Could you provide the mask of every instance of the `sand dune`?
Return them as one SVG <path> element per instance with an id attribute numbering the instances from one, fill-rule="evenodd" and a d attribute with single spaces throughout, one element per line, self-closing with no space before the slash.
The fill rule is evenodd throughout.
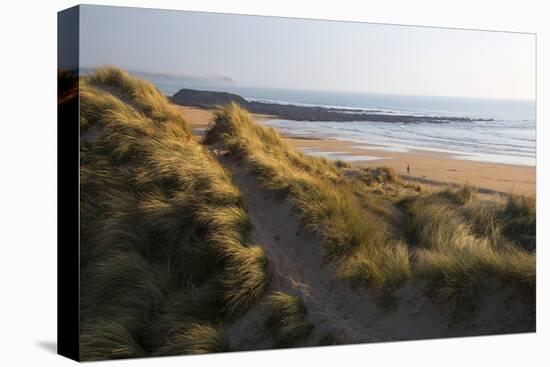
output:
<path id="1" fill-rule="evenodd" d="M 441 185 L 433 166 L 447 158 L 422 152 L 404 153 L 400 161 L 384 148 L 327 140 L 284 138 L 274 130 L 256 123 L 267 116 L 253 115 L 234 104 L 220 108 L 214 122 L 212 111 L 173 107 L 155 87 L 116 68 L 103 68 L 81 79 L 81 205 L 83 217 L 81 247 L 81 313 L 80 358 L 86 360 L 219 352 L 534 331 L 535 326 L 536 210 L 534 199 L 514 194 L 498 200 L 483 200 L 471 185 L 427 191 L 416 184 Z M 367 165 L 365 155 L 389 155 L 369 162 L 376 165 L 382 162 L 411 163 L 415 185 L 401 179 L 392 168 L 361 169 L 302 154 L 294 148 L 329 156 L 337 151 L 355 165 Z M 424 175 L 411 159 L 425 159 L 427 167 Z M 517 172 L 508 166 L 508 174 L 518 180 Z M 462 162 L 449 161 L 455 171 Z M 464 171 L 473 176 L 477 173 L 471 168 Z"/>
<path id="2" fill-rule="evenodd" d="M 480 313 L 471 324 L 452 323 L 452 308 L 434 304 L 425 294 L 423 290 L 411 282 L 402 287 L 397 293 L 397 307 L 390 312 L 381 308 L 374 297 L 366 289 L 354 289 L 349 282 L 334 277 L 334 271 L 324 259 L 322 239 L 306 229 L 300 223 L 289 203 L 278 199 L 264 189 L 245 164 L 213 150 L 220 163 L 231 172 L 234 183 L 244 196 L 246 209 L 250 217 L 252 226 L 249 236 L 250 243 L 261 243 L 268 259 L 270 283 L 268 291 L 280 291 L 296 295 L 303 299 L 308 311 L 308 319 L 315 327 L 311 336 L 301 342 L 300 346 L 313 346 L 321 344 L 328 336 L 335 344 L 361 343 L 490 334 L 513 330 L 517 332 L 527 331 L 529 327 L 501 315 L 526 312 L 519 301 L 513 304 L 502 302 L 509 294 L 501 289 L 494 292 L 495 296 L 487 300 L 497 312 L 490 314 Z M 272 336 L 262 331 L 261 302 L 251 309 L 245 316 L 228 327 L 226 333 L 231 350 L 253 350 L 270 348 L 273 343 Z"/>

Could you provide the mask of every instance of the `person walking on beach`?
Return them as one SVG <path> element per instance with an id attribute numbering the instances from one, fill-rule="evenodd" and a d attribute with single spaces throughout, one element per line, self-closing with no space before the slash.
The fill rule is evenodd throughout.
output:
<path id="1" fill-rule="evenodd" d="M 410 174 L 411 173 L 410 169 L 410 165 L 408 163 L 407 165 L 407 169 L 406 167 L 407 171 L 407 174 Z"/>

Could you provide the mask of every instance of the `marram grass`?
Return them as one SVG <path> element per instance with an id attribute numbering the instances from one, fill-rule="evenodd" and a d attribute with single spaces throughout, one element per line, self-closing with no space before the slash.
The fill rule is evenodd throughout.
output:
<path id="1" fill-rule="evenodd" d="M 177 109 L 151 84 L 109 66 L 80 79 L 81 173 L 81 359 L 88 360 L 229 351 L 223 326 L 241 316 L 258 301 L 262 301 L 267 330 L 274 335 L 280 345 L 297 345 L 315 330 L 302 300 L 292 294 L 276 292 L 265 295 L 269 284 L 268 261 L 261 245 L 247 242 L 250 223 L 241 194 L 226 171 L 208 149 L 191 137 L 189 127 Z M 257 176 L 263 187 L 290 202 L 303 225 L 321 237 L 326 260 L 336 276 L 387 295 L 409 281 L 418 282 L 430 292 L 456 305 L 473 304 L 488 282 L 496 279 L 504 285 L 518 288 L 534 305 L 536 212 L 535 199 L 513 194 L 501 201 L 484 201 L 470 184 L 437 192 L 416 190 L 406 198 L 387 193 L 406 186 L 393 170 L 384 167 L 364 170 L 351 177 L 347 174 L 354 169 L 344 163 L 304 155 L 285 142 L 274 129 L 256 124 L 248 113 L 234 104 L 220 108 L 204 142 L 224 148 Z M 63 98 L 77 98 L 76 92 Z"/>
<path id="2" fill-rule="evenodd" d="M 363 283 L 377 288 L 398 286 L 409 277 L 409 259 L 401 244 L 390 241 L 385 223 L 376 216 L 363 209 L 352 192 L 351 187 L 337 166 L 325 159 L 307 156 L 294 149 L 280 137 L 274 129 L 256 124 L 248 113 L 237 105 L 233 104 L 221 109 L 217 112 L 214 125 L 206 134 L 205 143 L 220 143 L 236 158 L 243 159 L 267 189 L 283 195 L 291 202 L 305 225 L 323 237 L 324 247 L 327 258 L 341 263 L 339 275 L 359 280 Z"/>
<path id="3" fill-rule="evenodd" d="M 81 334 L 81 359 L 86 360 L 137 357 L 150 355 L 219 352 L 228 350 L 223 334 L 223 321 L 230 315 L 242 313 L 261 296 L 267 283 L 266 266 L 267 261 L 262 249 L 245 242 L 249 224 L 240 193 L 232 183 L 229 175 L 202 145 L 191 137 L 188 126 L 177 109 L 152 85 L 115 68 L 104 68 L 81 78 L 80 89 L 81 121 L 81 311 L 84 322 Z"/>
<path id="4" fill-rule="evenodd" d="M 207 132 L 205 143 L 219 144 L 251 169 L 265 188 L 280 194 L 292 203 L 302 222 L 312 230 L 322 236 L 326 257 L 336 264 L 336 275 L 371 288 L 387 292 L 397 288 L 409 279 L 420 281 L 449 300 L 457 300 L 468 293 L 463 290 L 483 288 L 489 278 L 500 280 L 502 284 L 516 286 L 530 294 L 534 293 L 535 275 L 535 255 L 520 246 L 526 241 L 534 242 L 535 215 L 534 200 L 521 196 L 511 195 L 504 204 L 484 201 L 478 197 L 476 188 L 468 184 L 438 192 L 419 193 L 416 189 L 414 195 L 388 207 L 379 205 L 371 192 L 363 188 L 377 183 L 405 186 L 390 168 L 369 169 L 357 172 L 354 179 L 347 179 L 342 172 L 350 166 L 302 154 L 285 142 L 274 129 L 254 123 L 250 114 L 233 103 L 218 110 L 213 125 Z"/>
<path id="5" fill-rule="evenodd" d="M 296 296 L 281 292 L 274 292 L 267 297 L 265 306 L 268 316 L 265 325 L 268 331 L 274 334 L 277 340 L 277 344 L 281 346 L 291 346 L 307 338 L 312 333 L 313 325 L 307 319 L 307 309 L 302 299 Z"/>

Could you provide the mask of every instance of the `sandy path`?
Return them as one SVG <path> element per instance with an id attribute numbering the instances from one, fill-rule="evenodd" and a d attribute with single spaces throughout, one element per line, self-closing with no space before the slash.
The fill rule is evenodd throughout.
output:
<path id="1" fill-rule="evenodd" d="M 399 340 L 407 340 L 528 331 L 532 326 L 529 320 L 510 318 L 510 315 L 527 315 L 521 303 L 508 301 L 511 290 L 497 285 L 484 297 L 478 314 L 466 323 L 453 323 L 451 310 L 428 299 L 419 285 L 409 282 L 395 292 L 397 302 L 396 307 L 390 310 L 384 310 L 373 299 L 368 290 L 361 288 L 353 289 L 347 281 L 336 279 L 333 270 L 323 260 L 322 240 L 303 228 L 289 203 L 267 192 L 241 162 L 216 153 L 219 160 L 232 174 L 233 181 L 243 194 L 252 227 L 249 240 L 262 246 L 268 258 L 270 282 L 269 290 L 286 292 L 302 298 L 308 310 L 308 320 L 315 325 L 311 337 L 300 346 L 320 345 L 328 336 L 337 344 L 360 343 Z M 272 348 L 274 344 L 263 328 L 264 318 L 261 302 L 225 330 L 231 350 L 248 350 Z"/>
<path id="2" fill-rule="evenodd" d="M 353 289 L 348 282 L 335 279 L 333 270 L 323 260 L 322 240 L 303 228 L 289 203 L 284 200 L 276 198 L 262 187 L 255 176 L 248 170 L 244 161 L 237 161 L 210 147 L 219 162 L 231 172 L 233 181 L 242 193 L 252 226 L 248 240 L 261 246 L 267 254 L 270 280 L 269 290 L 285 292 L 301 296 L 308 310 L 308 320 L 315 326 L 310 337 L 302 346 L 320 345 L 329 336 L 335 344 L 358 343 L 394 340 L 406 340 L 528 331 L 531 326 L 528 321 L 511 319 L 509 315 L 521 315 L 525 313 L 508 311 L 518 307 L 508 303 L 509 290 L 495 290 L 483 300 L 479 314 L 468 323 L 457 325 L 451 322 L 451 311 L 446 307 L 435 304 L 425 296 L 419 286 L 409 282 L 395 292 L 397 303 L 395 308 L 390 311 L 384 310 L 377 305 L 365 288 Z M 245 314 L 226 327 L 225 331 L 231 350 L 248 350 L 269 349 L 274 347 L 274 341 L 264 328 L 265 316 L 261 300 Z"/>
<path id="3" fill-rule="evenodd" d="M 216 154 L 219 160 L 232 174 L 234 184 L 241 190 L 252 225 L 249 240 L 263 247 L 269 260 L 270 290 L 277 290 L 301 296 L 308 310 L 308 320 L 315 325 L 312 336 L 302 345 L 306 346 L 317 345 L 328 335 L 338 344 L 430 338 L 477 333 L 488 330 L 475 330 L 449 329 L 450 313 L 442 307 L 436 305 L 426 298 L 421 290 L 411 284 L 406 285 L 396 292 L 398 303 L 397 308 L 389 312 L 380 308 L 364 288 L 353 289 L 348 282 L 335 278 L 329 264 L 324 263 L 321 240 L 302 227 L 288 202 L 276 198 L 261 187 L 257 179 L 238 161 Z M 227 329 L 227 334 L 231 348 L 235 350 L 245 350 L 270 348 L 270 342 L 264 334 L 261 305 L 256 305 L 247 314 Z"/>
<path id="4" fill-rule="evenodd" d="M 240 189 L 244 196 L 246 206 L 252 226 L 250 241 L 262 245 L 269 261 L 270 283 L 270 290 L 277 290 L 297 295 L 303 299 L 308 310 L 308 318 L 316 327 L 314 337 L 309 340 L 311 344 L 318 344 L 318 339 L 326 336 L 329 332 L 341 342 L 369 342 L 386 339 L 386 337 L 371 329 L 367 322 L 357 322 L 359 317 L 349 307 L 349 300 L 353 297 L 355 306 L 363 305 L 355 309 L 365 315 L 365 309 L 373 307 L 365 292 L 360 293 L 356 292 L 343 282 L 334 280 L 331 272 L 323 266 L 322 241 L 303 230 L 289 204 L 284 201 L 276 199 L 262 189 L 256 179 L 239 164 L 228 158 L 220 157 L 221 163 L 232 172 L 234 184 Z"/>

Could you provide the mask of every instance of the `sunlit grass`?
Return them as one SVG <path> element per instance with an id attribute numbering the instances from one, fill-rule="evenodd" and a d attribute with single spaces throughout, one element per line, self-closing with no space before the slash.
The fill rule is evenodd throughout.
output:
<path id="1" fill-rule="evenodd" d="M 534 199 L 511 195 L 504 204 L 484 201 L 478 196 L 476 188 L 467 184 L 437 192 L 413 190 L 410 197 L 392 208 L 390 199 L 383 205 L 379 202 L 386 194 L 386 189 L 377 190 L 376 199 L 370 186 L 383 185 L 387 188 L 409 188 L 390 168 L 382 167 L 351 171 L 348 165 L 302 154 L 285 142 L 274 129 L 254 123 L 250 115 L 236 105 L 229 105 L 218 111 L 213 125 L 206 135 L 206 144 L 219 144 L 235 158 L 244 162 L 258 178 L 264 187 L 282 196 L 292 203 L 304 225 L 322 236 L 326 257 L 337 264 L 336 275 L 371 288 L 386 292 L 397 288 L 410 278 L 428 283 L 430 289 L 452 301 L 471 297 L 471 290 L 482 288 L 489 277 L 533 293 L 535 278 L 535 255 L 517 245 L 530 239 L 534 241 Z M 351 180 L 343 176 L 344 169 L 351 174 Z M 400 219 L 396 212 L 403 211 L 404 219 Z"/>
<path id="2" fill-rule="evenodd" d="M 263 297 L 269 285 L 267 257 L 260 244 L 250 244 L 246 238 L 251 225 L 240 192 L 233 184 L 230 175 L 207 149 L 192 138 L 189 128 L 180 114 L 155 87 L 116 68 L 103 68 L 80 80 L 81 181 L 81 359 L 92 360 L 171 354 L 221 352 L 229 349 L 222 326 L 240 316 Z M 304 155 L 288 144 L 274 129 L 256 124 L 247 112 L 233 104 L 220 109 L 204 140 L 238 160 L 255 175 L 266 190 L 291 203 L 302 225 L 321 237 L 325 256 L 335 276 L 388 295 L 410 279 L 428 287 L 428 292 L 456 305 L 473 305 L 487 283 L 493 280 L 520 289 L 527 302 L 534 303 L 536 210 L 535 199 L 513 194 L 500 201 L 483 201 L 475 188 L 469 185 L 437 192 L 409 190 L 407 199 L 387 193 L 407 187 L 392 169 L 386 167 L 358 170 L 353 178 L 345 175 L 354 169 L 347 164 Z M 281 345 L 292 345 L 306 339 L 313 330 L 303 300 L 291 294 L 275 292 L 264 298 L 266 325 Z"/>
<path id="3" fill-rule="evenodd" d="M 449 191 L 438 193 L 421 195 L 412 200 L 407 209 L 410 216 L 408 224 L 408 234 L 411 244 L 418 247 L 415 254 L 414 276 L 427 280 L 430 288 L 439 294 L 451 299 L 480 296 L 475 292 L 482 289 L 492 280 L 500 280 L 503 284 L 516 286 L 527 293 L 533 295 L 535 287 L 535 274 L 536 266 L 535 255 L 518 246 L 516 238 L 506 236 L 501 229 L 511 218 L 507 216 L 509 200 L 504 208 L 493 202 L 483 202 L 468 193 L 471 188 L 460 188 L 449 195 Z"/>
<path id="4" fill-rule="evenodd" d="M 358 202 L 347 179 L 341 173 L 341 169 L 326 159 L 307 156 L 294 149 L 284 141 L 274 129 L 254 123 L 250 115 L 244 110 L 234 104 L 223 108 L 217 112 L 214 125 L 206 134 L 205 143 L 219 143 L 236 158 L 244 160 L 246 164 L 257 176 L 265 188 L 285 197 L 291 202 L 304 225 L 322 236 L 327 259 L 337 261 L 341 268 L 337 274 L 359 280 L 363 283 L 373 287 L 396 287 L 409 277 L 409 266 L 408 257 L 402 246 L 390 240 L 385 222 L 365 210 Z M 385 180 L 396 180 L 394 172 L 384 169 L 381 174 Z"/>

